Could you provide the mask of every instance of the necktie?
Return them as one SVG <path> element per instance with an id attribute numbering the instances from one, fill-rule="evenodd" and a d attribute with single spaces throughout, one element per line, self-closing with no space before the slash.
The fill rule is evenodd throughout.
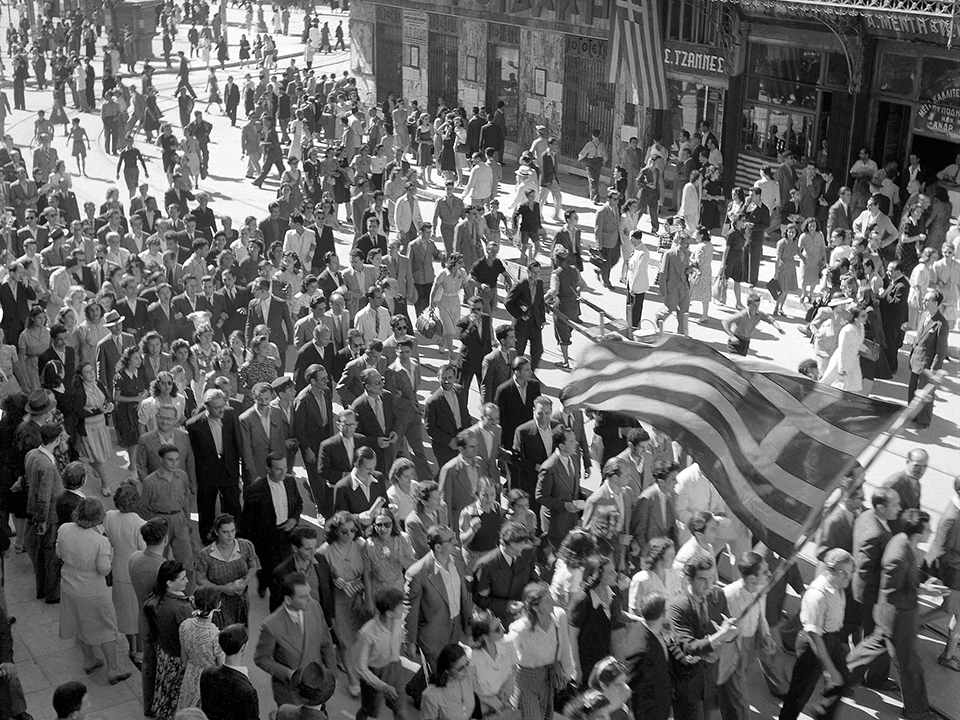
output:
<path id="1" fill-rule="evenodd" d="M 385 425 L 384 415 L 383 413 L 382 402 L 379 398 L 375 398 L 373 401 L 374 410 L 378 421 L 381 427 L 386 431 L 387 429 Z"/>
<path id="2" fill-rule="evenodd" d="M 317 397 L 317 402 L 319 407 L 321 422 L 321 426 L 325 426 L 327 423 L 327 416 L 325 404 L 325 398 L 323 393 L 320 393 Z"/>
<path id="3" fill-rule="evenodd" d="M 375 319 L 375 333 L 378 340 L 380 331 L 380 322 L 378 309 L 374 311 Z"/>

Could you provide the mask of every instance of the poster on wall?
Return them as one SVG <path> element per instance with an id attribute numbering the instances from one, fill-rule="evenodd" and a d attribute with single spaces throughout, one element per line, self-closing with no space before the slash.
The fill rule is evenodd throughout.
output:
<path id="1" fill-rule="evenodd" d="M 373 40 L 374 34 L 374 24 L 366 21 L 351 19 L 350 26 L 351 50 L 351 69 L 354 74 L 361 75 L 372 75 L 374 71 L 374 44 Z"/>
<path id="2" fill-rule="evenodd" d="M 915 131 L 929 135 L 960 143 L 960 108 L 933 104 L 924 104 L 918 107 L 914 124 Z"/>

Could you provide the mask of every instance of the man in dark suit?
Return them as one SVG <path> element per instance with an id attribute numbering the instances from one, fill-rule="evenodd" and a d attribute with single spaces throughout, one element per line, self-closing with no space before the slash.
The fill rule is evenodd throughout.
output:
<path id="1" fill-rule="evenodd" d="M 369 527 L 379 509 L 387 504 L 386 488 L 383 475 L 375 470 L 377 463 L 377 457 L 372 448 L 367 445 L 356 449 L 353 462 L 353 468 L 350 474 L 338 481 L 333 487 L 333 499 L 334 511 L 346 511 L 358 517 L 362 525 Z"/>
<path id="2" fill-rule="evenodd" d="M 164 341 L 164 345 L 168 347 L 177 338 L 180 325 L 175 319 L 175 312 L 172 305 L 173 290 L 168 283 L 161 283 L 156 289 L 158 300 L 149 306 L 147 323 L 150 330 L 158 333 Z"/>
<path id="3" fill-rule="evenodd" d="M 280 355 L 281 364 L 285 365 L 287 348 L 293 341 L 293 326 L 287 303 L 280 298 L 271 294 L 270 281 L 265 278 L 257 278 L 251 285 L 254 297 L 248 304 L 246 320 L 246 328 L 245 332 L 247 344 L 251 342 L 256 327 L 262 324 L 267 326 L 270 332 L 270 340 L 276 345 Z"/>
<path id="4" fill-rule="evenodd" d="M 495 334 L 499 347 L 490 351 L 482 360 L 481 369 L 481 395 L 484 403 L 491 403 L 496 401 L 496 393 L 499 387 L 511 378 L 512 364 L 515 357 L 516 334 L 512 325 L 502 324 L 495 329 Z"/>
<path id="5" fill-rule="evenodd" d="M 224 87 L 224 100 L 226 112 L 231 122 L 232 127 L 236 127 L 237 110 L 240 100 L 240 92 L 239 88 L 234 81 L 232 76 L 228 76 L 227 81 Z"/>
<path id="6" fill-rule="evenodd" d="M 666 610 L 666 600 L 661 594 L 651 593 L 641 598 L 639 610 L 642 618 L 634 635 L 634 654 L 628 658 L 632 708 L 635 717 L 647 720 L 669 720 L 672 708 L 673 687 L 670 652 L 662 634 Z"/>
<path id="7" fill-rule="evenodd" d="M 324 257 L 326 265 L 325 269 L 318 275 L 318 286 L 329 302 L 332 298 L 343 285 L 343 280 L 339 265 L 339 259 L 335 252 L 329 250 Z"/>
<path id="8" fill-rule="evenodd" d="M 296 389 L 298 393 L 308 385 L 309 380 L 306 376 L 307 370 L 314 365 L 320 365 L 326 370 L 328 374 L 332 374 L 332 368 L 334 353 L 332 344 L 330 340 L 330 331 L 328 326 L 318 323 L 314 328 L 312 334 L 312 340 L 298 350 L 294 368 L 294 380 Z"/>
<path id="9" fill-rule="evenodd" d="M 918 596 L 921 553 L 918 545 L 930 538 L 930 517 L 927 512 L 911 508 L 900 514 L 901 531 L 890 539 L 882 555 L 880 581 L 880 594 L 875 616 L 876 627 L 873 633 L 853 649 L 847 661 L 852 683 L 861 680 L 865 671 L 879 657 L 890 651 L 898 666 L 903 702 L 902 716 L 908 718 L 925 718 L 931 716 L 925 683 L 923 665 L 919 656 L 920 616 Z"/>
<path id="10" fill-rule="evenodd" d="M 322 444 L 332 434 L 333 422 L 332 402 L 329 384 L 329 375 L 325 367 L 319 364 L 311 364 L 304 373 L 307 384 L 298 394 L 294 403 L 293 424 L 293 432 L 302 455 L 312 496 L 319 515 L 325 518 L 333 514 L 332 483 L 328 484 L 321 475 L 319 470 L 320 450 Z"/>
<path id="11" fill-rule="evenodd" d="M 298 701 L 279 706 L 275 720 L 328 720 L 328 715 L 325 709 L 325 704 L 333 695 L 336 689 L 336 678 L 334 673 L 325 670 L 319 662 L 310 662 L 295 670 L 291 677 L 290 684 L 294 688 Z"/>
<path id="12" fill-rule="evenodd" d="M 844 501 L 837 505 L 831 513 L 824 518 L 817 535 L 817 544 L 816 555 L 821 561 L 828 551 L 834 548 L 840 548 L 852 553 L 853 543 L 853 530 L 855 521 L 863 509 L 864 496 L 862 487 L 857 487 Z M 854 472 L 841 480 L 841 491 L 845 493 L 854 482 L 857 474 L 861 479 L 863 473 L 862 468 L 857 467 Z"/>
<path id="13" fill-rule="evenodd" d="M 843 185 L 839 192 L 839 199 L 831 205 L 828 212 L 825 237 L 827 238 L 828 243 L 835 230 L 842 230 L 847 237 L 852 231 L 854 219 L 852 209 L 852 193 L 849 187 Z"/>
<path id="14" fill-rule="evenodd" d="M 576 462 L 577 439 L 573 432 L 561 426 L 552 431 L 552 443 L 556 449 L 540 466 L 538 470 L 534 496 L 540 508 L 541 531 L 554 548 L 559 548 L 564 538 L 576 525 L 580 516 L 580 512 L 584 506 L 584 494 L 580 485 L 580 470 Z"/>
<path id="15" fill-rule="evenodd" d="M 470 301 L 472 308 L 471 312 L 463 317 L 458 322 L 459 338 L 462 344 L 461 357 L 460 383 L 464 391 L 468 394 L 471 381 L 476 378 L 479 390 L 482 396 L 484 388 L 482 380 L 484 358 L 492 349 L 492 323 L 490 315 L 483 313 L 483 303 L 479 296 L 474 296 Z"/>
<path id="16" fill-rule="evenodd" d="M 259 223 L 259 228 L 263 238 L 265 248 L 269 248 L 273 242 L 278 240 L 282 242 L 289 227 L 288 221 L 280 216 L 280 207 L 278 202 L 274 201 L 268 205 L 269 216 Z"/>
<path id="17" fill-rule="evenodd" d="M 865 636 L 871 635 L 876 629 L 874 611 L 879 599 L 883 552 L 891 537 L 890 520 L 896 520 L 900 512 L 900 496 L 891 489 L 882 487 L 875 490 L 871 498 L 872 508 L 865 511 L 856 519 L 854 527 L 853 556 L 855 569 L 852 579 L 852 593 L 860 611 L 860 622 Z M 875 689 L 889 689 L 888 679 L 890 666 L 889 654 L 882 654 L 865 670 L 864 684 Z"/>
<path id="18" fill-rule="evenodd" d="M 910 378 L 908 386 L 908 403 L 912 401 L 915 394 L 929 382 L 928 374 L 939 371 L 948 355 L 948 339 L 950 326 L 941 310 L 944 299 L 943 293 L 932 288 L 927 290 L 923 300 L 923 311 L 918 322 L 918 327 L 910 358 Z M 919 428 L 929 427 L 933 414 L 934 393 L 931 393 L 930 399 L 924 404 L 914 419 L 914 425 Z"/>
<path id="19" fill-rule="evenodd" d="M 499 406 L 504 450 L 512 450 L 515 432 L 517 427 L 533 418 L 534 401 L 541 395 L 540 383 L 533 378 L 533 371 L 530 360 L 523 356 L 517 356 L 513 362 L 512 378 L 497 387 L 494 402 Z"/>
<path id="20" fill-rule="evenodd" d="M 505 307 L 513 318 L 516 335 L 516 351 L 518 355 L 524 354 L 528 341 L 530 342 L 530 357 L 533 371 L 538 368 L 543 351 L 542 329 L 546 319 L 546 307 L 544 295 L 543 283 L 539 276 L 540 264 L 536 259 L 528 263 L 526 277 L 511 288 L 507 296 Z"/>
<path id="21" fill-rule="evenodd" d="M 35 289 L 29 284 L 28 275 L 19 262 L 13 262 L 8 265 L 8 277 L 0 286 L 0 329 L 4 334 L 4 343 L 17 347 L 20 335 L 25 327 L 29 312 L 30 304 L 36 301 L 37 297 Z"/>
<path id="22" fill-rule="evenodd" d="M 426 533 L 429 550 L 426 555 L 411 566 L 406 573 L 405 621 L 408 656 L 417 657 L 419 649 L 426 662 L 426 670 L 431 673 L 436 667 L 436 659 L 445 646 L 461 642 L 467 630 L 467 623 L 473 612 L 473 604 L 460 554 L 455 548 L 453 531 L 448 526 L 432 526 Z M 438 565 L 445 569 L 447 578 L 453 588 L 459 586 L 459 607 L 451 607 L 445 579 L 437 569 Z"/>
<path id="23" fill-rule="evenodd" d="M 204 410 L 189 420 L 186 425 L 194 455 L 198 482 L 197 493 L 197 503 L 200 537 L 206 538 L 214 524 L 216 499 L 219 495 L 221 512 L 240 516 L 240 460 L 241 456 L 240 433 L 236 416 L 233 411 L 227 409 L 227 397 L 220 389 L 207 389 L 203 396 Z"/>
<path id="24" fill-rule="evenodd" d="M 75 377 L 76 363 L 76 357 L 75 350 L 67 344 L 67 330 L 65 326 L 58 322 L 51 327 L 50 332 L 51 346 L 38 357 L 38 370 L 41 377 L 46 364 L 52 361 L 59 361 L 64 367 L 63 384 L 68 391 L 72 389 Z"/>
<path id="25" fill-rule="evenodd" d="M 355 400 L 363 394 L 364 390 L 361 376 L 367 369 L 374 369 L 384 375 L 387 367 L 386 361 L 382 356 L 383 344 L 378 340 L 372 340 L 367 343 L 362 355 L 357 356 L 346 363 L 341 376 L 337 383 L 336 390 L 343 407 L 350 407 Z M 356 330 L 351 329 L 349 333 L 350 351 L 352 355 L 357 346 L 358 340 L 362 343 L 362 338 Z"/>
<path id="26" fill-rule="evenodd" d="M 644 548 L 650 540 L 656 537 L 667 537 L 673 541 L 676 547 L 678 541 L 676 525 L 675 504 L 676 479 L 680 468 L 676 463 L 667 461 L 655 461 L 652 472 L 655 483 L 643 491 L 637 500 L 630 514 L 631 519 L 630 533 L 640 548 Z"/>
<path id="27" fill-rule="evenodd" d="M 139 296 L 138 284 L 135 278 L 131 276 L 124 276 L 121 282 L 121 288 L 125 296 L 117 299 L 114 307 L 120 314 L 123 319 L 122 329 L 139 339 L 147 331 L 148 321 L 148 311 L 149 303 Z"/>
<path id="28" fill-rule="evenodd" d="M 686 587 L 684 593 L 670 601 L 667 614 L 674 632 L 673 661 L 674 694 L 673 709 L 675 720 L 699 720 L 705 717 L 708 711 L 717 705 L 717 651 L 721 644 L 736 637 L 737 629 L 732 620 L 727 618 L 713 633 L 707 600 L 713 588 L 715 573 L 713 560 L 705 557 L 691 559 L 683 568 Z"/>
<path id="29" fill-rule="evenodd" d="M 386 476 L 396 457 L 399 437 L 395 429 L 396 414 L 394 410 L 392 394 L 384 389 L 384 382 L 381 373 L 377 369 L 368 368 L 360 375 L 364 392 L 352 402 L 351 406 L 357 417 L 358 431 L 368 437 L 372 445 L 377 446 L 378 470 Z"/>
<path id="30" fill-rule="evenodd" d="M 271 676 L 271 686 L 275 702 L 279 706 L 297 701 L 297 695 L 291 681 L 295 671 L 311 662 L 320 662 L 328 672 L 335 673 L 337 664 L 336 654 L 326 619 L 319 603 L 312 599 L 309 583 L 303 575 L 295 573 L 285 577 L 281 590 L 283 597 L 283 605 L 266 617 L 261 626 L 260 635 L 254 657 L 255 664 Z"/>
<path id="31" fill-rule="evenodd" d="M 330 500 L 332 509 L 332 488 L 339 482 L 349 476 L 353 469 L 357 450 L 362 447 L 368 447 L 370 443 L 367 437 L 356 432 L 357 424 L 356 415 L 352 409 L 346 409 L 340 413 L 337 419 L 337 433 L 320 443 L 318 469 L 319 481 L 324 483 L 329 489 Z"/>
<path id="32" fill-rule="evenodd" d="M 259 701 L 257 692 L 247 674 L 242 657 L 245 651 L 248 638 L 247 628 L 237 622 L 221 630 L 218 636 L 218 643 L 225 656 L 222 665 L 214 665 L 203 670 L 200 677 L 200 707 L 209 720 L 259 720 Z"/>
<path id="33" fill-rule="evenodd" d="M 502 526 L 499 533 L 499 546 L 477 560 L 473 573 L 473 598 L 476 606 L 490 611 L 508 626 L 514 616 L 509 606 L 521 599 L 523 591 L 527 584 L 538 581 L 539 577 L 536 568 L 536 555 L 533 538 L 529 530 L 519 522 L 509 521 Z"/>
<path id="34" fill-rule="evenodd" d="M 458 391 L 456 387 L 456 370 L 451 364 L 445 364 L 439 369 L 440 386 L 425 402 L 425 423 L 439 469 L 456 456 L 457 452 L 456 438 L 459 432 L 470 427 L 473 421 L 467 409 L 466 393 Z"/>
<path id="35" fill-rule="evenodd" d="M 745 271 L 748 271 L 750 284 L 757 285 L 764 240 L 771 223 L 770 211 L 762 201 L 760 195 L 760 188 L 753 187 L 744 211 L 746 221 L 752 224 L 749 236 L 749 242 L 745 248 Z M 781 185 L 781 195 L 783 190 Z"/>
<path id="36" fill-rule="evenodd" d="M 547 396 L 539 396 L 533 402 L 533 418 L 519 425 L 514 432 L 511 447 L 512 456 L 510 463 L 514 488 L 518 487 L 528 493 L 531 499 L 531 508 L 538 517 L 540 516 L 540 502 L 537 496 L 538 476 L 541 465 L 554 453 L 554 444 L 553 429 L 551 421 L 552 401 Z"/>
<path id="37" fill-rule="evenodd" d="M 288 533 L 288 539 L 291 546 L 291 554 L 274 569 L 269 602 L 271 613 L 283 602 L 281 589 L 285 578 L 292 573 L 300 573 L 306 577 L 311 590 L 311 597 L 321 604 L 325 616 L 332 619 L 335 613 L 333 590 L 333 579 L 329 563 L 325 559 L 317 555 L 318 541 L 318 533 L 316 528 L 310 525 L 299 525 Z"/>
<path id="38" fill-rule="evenodd" d="M 271 452 L 266 457 L 267 475 L 256 480 L 246 487 L 243 494 L 243 509 L 238 527 L 239 535 L 248 539 L 254 544 L 261 566 L 257 573 L 261 598 L 269 586 L 276 566 L 292 553 L 286 534 L 299 523 L 303 502 L 293 475 L 288 475 L 285 453 Z M 271 484 L 275 487 L 282 487 L 282 491 L 277 498 Z"/>
<path id="39" fill-rule="evenodd" d="M 246 323 L 246 313 L 251 298 L 249 292 L 236 284 L 236 272 L 232 269 L 226 269 L 221 274 L 223 288 L 215 293 L 223 298 L 223 312 L 228 316 L 221 328 L 224 337 L 228 338 L 231 333 L 238 330 L 244 331 Z"/>
<path id="40" fill-rule="evenodd" d="M 189 210 L 187 203 L 195 200 L 195 196 L 188 190 L 184 188 L 184 180 L 180 172 L 173 173 L 173 183 L 169 189 L 165 191 L 164 198 L 164 207 L 168 207 L 172 204 L 178 206 L 180 213 L 180 217 L 185 216 Z"/>
<path id="41" fill-rule="evenodd" d="M 928 452 L 920 448 L 913 448 L 908 452 L 905 469 L 896 473 L 883 482 L 882 486 L 896 491 L 899 495 L 901 511 L 911 508 L 919 509 L 921 500 L 921 480 L 927 468 L 929 460 Z M 891 532 L 898 532 L 899 528 L 896 520 L 891 523 Z"/>
<path id="42" fill-rule="evenodd" d="M 136 344 L 134 336 L 121 330 L 122 319 L 115 309 L 104 314 L 103 324 L 110 330 L 110 334 L 100 340 L 97 346 L 96 361 L 98 379 L 104 386 L 112 397 L 116 367 L 123 350 Z"/>

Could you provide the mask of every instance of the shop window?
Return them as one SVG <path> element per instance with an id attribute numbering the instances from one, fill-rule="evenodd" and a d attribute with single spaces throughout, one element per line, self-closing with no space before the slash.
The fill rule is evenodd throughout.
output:
<path id="1" fill-rule="evenodd" d="M 798 155 L 806 155 L 811 154 L 813 138 L 814 118 L 812 114 L 798 112 L 785 108 L 777 108 L 745 103 L 741 123 L 741 144 L 744 150 L 774 158 L 780 153 L 789 150 Z"/>
<path id="2" fill-rule="evenodd" d="M 822 53 L 812 50 L 805 50 L 801 48 L 753 43 L 751 47 L 748 74 L 809 84 L 817 84 L 820 80 L 823 57 Z"/>
<path id="3" fill-rule="evenodd" d="M 488 51 L 487 84 L 487 108 L 495 109 L 500 101 L 504 101 L 504 112 L 506 124 L 506 139 L 513 141 L 517 140 L 519 110 L 519 86 L 518 81 L 519 69 L 519 48 L 514 46 L 490 45 Z"/>
<path id="4" fill-rule="evenodd" d="M 960 61 L 945 58 L 933 57 L 925 57 L 922 61 L 922 69 L 920 77 L 920 87 L 919 96 L 920 100 L 928 100 L 940 105 L 955 107 L 960 107 Z"/>
<path id="5" fill-rule="evenodd" d="M 917 57 L 888 52 L 884 52 L 878 65 L 877 91 L 903 97 L 913 97 L 917 63 Z"/>
<path id="6" fill-rule="evenodd" d="M 750 77 L 747 81 L 746 95 L 748 99 L 775 104 L 815 110 L 817 106 L 817 86 L 764 78 Z"/>
<path id="7" fill-rule="evenodd" d="M 713 0 L 681 0 L 677 2 L 666 3 L 667 10 L 666 31 L 667 39 L 698 44 L 715 46 L 717 41 L 717 29 L 720 25 L 722 14 L 729 11 L 722 4 Z"/>
<path id="8" fill-rule="evenodd" d="M 723 125 L 726 90 L 692 82 L 668 79 L 668 96 L 671 100 L 671 107 L 666 113 L 663 129 L 663 143 L 669 147 L 680 141 L 681 131 L 685 129 L 693 134 L 704 120 L 709 121 L 716 135 L 721 138 Z"/>

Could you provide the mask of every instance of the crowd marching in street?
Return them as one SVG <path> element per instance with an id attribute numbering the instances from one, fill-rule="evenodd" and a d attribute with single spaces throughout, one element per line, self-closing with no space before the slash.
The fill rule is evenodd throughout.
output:
<path id="1" fill-rule="evenodd" d="M 222 10 L 201 0 L 159 6 L 162 61 L 142 60 L 131 34 L 109 34 L 102 13 L 61 15 L 50 0 L 30 14 L 22 2 L 6 35 L 15 104 L 0 91 L 3 268 L 0 280 L 0 545 L 32 560 L 38 602 L 59 605 L 59 638 L 77 640 L 85 672 L 116 684 L 139 672 L 145 717 L 238 720 L 261 717 L 252 673 L 270 676 L 272 719 L 320 717 L 339 683 L 355 699 L 357 720 L 381 715 L 430 720 L 550 720 L 556 710 L 572 720 L 748 720 L 747 674 L 758 661 L 769 693 L 783 701 L 780 720 L 794 720 L 817 692 L 816 717 L 831 718 L 858 684 L 900 697 L 907 720 L 931 716 L 918 648 L 920 595 L 943 595 L 952 626 L 938 663 L 960 673 L 960 478 L 936 528 L 920 503 L 928 455 L 921 447 L 865 501 L 857 469 L 842 481 L 848 498 L 823 520 L 816 541 L 818 574 L 806 587 L 795 569 L 753 603 L 783 558 L 753 539 L 685 449 L 661 431 L 622 415 L 565 407 L 538 378 L 546 343 L 555 344 L 564 372 L 577 365 L 570 351 L 586 288 L 625 297 L 620 327 L 637 331 L 645 319 L 685 334 L 692 303 L 699 323 L 723 326 L 730 355 L 747 356 L 758 324 L 800 312 L 812 348 L 796 369 L 814 380 L 862 395 L 909 363 L 908 402 L 944 364 L 960 306 L 960 227 L 937 175 L 920 171 L 915 157 L 878 166 L 865 149 L 846 177 L 832 177 L 821 157 L 799 157 L 785 147 L 752 186 L 722 191 L 723 150 L 707 122 L 674 145 L 631 143 L 609 179 L 610 140 L 597 131 L 579 154 L 597 216 L 591 229 L 561 194 L 557 140 L 544 125 L 515 162 L 505 155 L 506 117 L 501 107 L 456 107 L 455 98 L 432 98 L 430 111 L 392 91 L 380 105 L 362 96 L 354 76 L 314 71 L 315 58 L 345 50 L 344 25 L 285 5 L 266 9 L 249 2 L 237 45 L 227 44 Z M 205 115 L 213 108 L 241 128 L 238 173 L 264 191 L 263 207 L 237 218 L 215 213 L 207 190 L 214 127 Z M 23 704 L 6 604 L 0 592 L 0 720 L 48 712 Z M 101 203 L 77 201 L 73 179 L 85 176 L 92 142 L 114 158 L 127 195 L 111 186 Z M 15 146 L 3 123 L 25 110 L 26 83 L 52 91 L 52 111 L 37 111 L 33 147 Z M 82 720 L 96 689 L 72 680 L 55 689 L 56 717 Z M 154 78 L 176 69 L 176 117 L 164 117 Z M 679 178 L 676 213 L 663 208 L 666 167 L 675 161 Z M 275 37 L 300 33 L 303 57 L 280 62 Z M 442 358 L 432 394 L 421 369 L 426 355 Z M 719 321 L 709 310 L 732 289 L 734 312 Z M 775 248 L 773 278 L 760 278 L 764 248 Z M 251 603 L 268 602 L 267 619 L 251 624 Z M 77 173 L 52 145 L 66 136 Z M 161 199 L 140 174 L 167 178 Z M 520 249 L 518 263 L 498 257 L 503 242 Z M 931 424 L 932 401 L 913 420 L 918 429 Z M 127 464 L 120 484 L 107 471 L 120 457 Z M 172 51 L 185 32 L 190 49 Z M 596 471 L 600 489 L 582 487 Z M 663 305 L 644 308 L 648 292 Z M 543 337 L 550 314 L 555 338 Z"/>

